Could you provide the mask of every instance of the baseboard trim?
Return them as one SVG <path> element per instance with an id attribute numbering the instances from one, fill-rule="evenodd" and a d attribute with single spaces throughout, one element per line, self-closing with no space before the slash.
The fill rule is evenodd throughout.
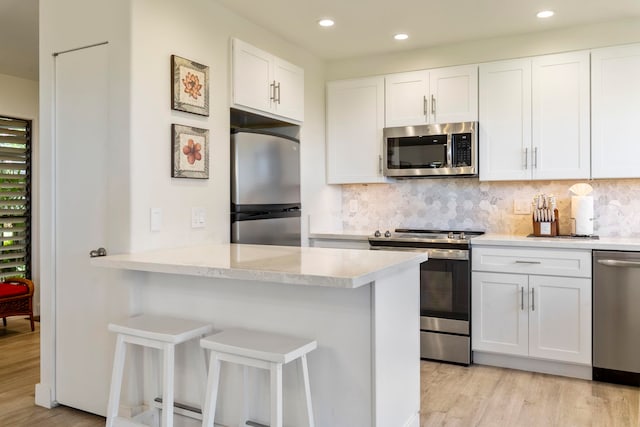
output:
<path id="1" fill-rule="evenodd" d="M 37 383 L 35 387 L 35 404 L 46 408 L 50 409 L 58 405 L 52 398 L 53 394 L 52 389 L 48 384 Z"/>
<path id="2" fill-rule="evenodd" d="M 592 367 L 589 365 L 582 365 L 521 357 L 507 355 L 479 352 L 473 351 L 473 362 L 476 364 L 493 366 L 555 375 L 583 379 L 592 380 Z"/>

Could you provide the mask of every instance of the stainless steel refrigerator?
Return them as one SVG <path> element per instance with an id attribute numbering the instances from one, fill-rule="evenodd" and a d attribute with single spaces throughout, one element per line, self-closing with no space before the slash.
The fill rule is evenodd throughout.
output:
<path id="1" fill-rule="evenodd" d="M 301 244 L 300 162 L 299 140 L 289 137 L 261 130 L 241 129 L 233 129 L 231 135 L 231 243 L 263 244 L 297 246 Z"/>

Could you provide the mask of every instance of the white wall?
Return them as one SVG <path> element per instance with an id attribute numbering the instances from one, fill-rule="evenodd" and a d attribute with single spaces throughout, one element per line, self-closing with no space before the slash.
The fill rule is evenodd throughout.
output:
<path id="1" fill-rule="evenodd" d="M 136 251 L 152 248 L 186 245 L 203 241 L 229 242 L 229 160 L 230 56 L 230 37 L 237 37 L 305 69 L 305 120 L 301 130 L 302 174 L 302 202 L 305 215 L 322 208 L 323 203 L 318 201 L 333 191 L 325 185 L 324 161 L 324 64 L 296 46 L 251 23 L 213 2 L 206 0 L 191 0 L 186 8 L 184 3 L 167 0 L 138 0 L 133 3 L 132 46 L 131 207 L 131 250 Z M 210 117 L 170 110 L 170 58 L 174 54 L 210 66 Z M 210 176 L 208 180 L 171 178 L 171 146 L 170 131 L 172 123 L 210 129 Z M 191 207 L 202 207 L 206 209 L 207 223 L 204 229 L 191 229 Z M 163 215 L 161 232 L 150 232 L 150 210 L 153 206 L 161 208 Z M 339 189 L 333 189 L 335 205 L 339 205 Z"/>
<path id="2" fill-rule="evenodd" d="M 415 70 L 484 62 L 599 47 L 636 42 L 640 41 L 640 18 L 636 17 L 618 21 L 601 23 L 536 33 L 530 33 L 514 36 L 484 39 L 388 54 L 334 61 L 327 64 L 327 80 L 333 80 Z"/>
<path id="3" fill-rule="evenodd" d="M 39 175 L 38 168 L 39 141 L 38 101 L 38 82 L 31 80 L 0 74 L 0 115 L 28 120 L 32 120 L 32 228 L 31 232 L 32 246 L 32 277 L 35 287 L 34 297 L 33 301 L 35 314 L 39 314 L 40 300 L 39 236 L 39 192 L 38 179 Z"/>

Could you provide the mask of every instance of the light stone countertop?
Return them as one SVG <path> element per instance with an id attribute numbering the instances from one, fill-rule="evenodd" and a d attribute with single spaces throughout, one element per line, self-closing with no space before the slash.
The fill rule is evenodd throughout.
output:
<path id="1" fill-rule="evenodd" d="M 378 278 L 415 266 L 427 259 L 426 254 L 406 252 L 279 246 L 263 245 L 227 244 L 208 244 L 192 247 L 156 250 L 129 254 L 112 255 L 90 259 L 93 266 L 142 271 L 219 278 L 265 281 L 292 284 L 344 288 L 357 288 L 374 281 Z"/>
<path id="2" fill-rule="evenodd" d="M 356 231 L 347 231 L 343 232 L 321 232 L 309 233 L 309 239 L 318 239 L 341 240 L 349 240 L 368 241 L 368 238 L 371 233 L 360 232 Z"/>
<path id="3" fill-rule="evenodd" d="M 511 235 L 495 234 L 486 234 L 481 236 L 473 238 L 471 241 L 472 246 L 501 246 L 524 247 L 550 248 L 559 249 L 612 250 L 640 251 L 640 238 L 602 237 L 598 239 L 558 237 L 532 237 Z"/>

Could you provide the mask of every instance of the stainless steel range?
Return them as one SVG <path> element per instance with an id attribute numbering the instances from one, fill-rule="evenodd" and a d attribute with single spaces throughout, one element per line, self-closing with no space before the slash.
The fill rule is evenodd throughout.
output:
<path id="1" fill-rule="evenodd" d="M 421 358 L 467 365 L 471 363 L 470 312 L 471 282 L 470 249 L 470 238 L 484 234 L 482 231 L 396 229 L 394 233 L 377 231 L 369 238 L 370 248 L 374 250 L 405 250 L 427 252 L 429 259 L 420 265 L 420 314 Z"/>

